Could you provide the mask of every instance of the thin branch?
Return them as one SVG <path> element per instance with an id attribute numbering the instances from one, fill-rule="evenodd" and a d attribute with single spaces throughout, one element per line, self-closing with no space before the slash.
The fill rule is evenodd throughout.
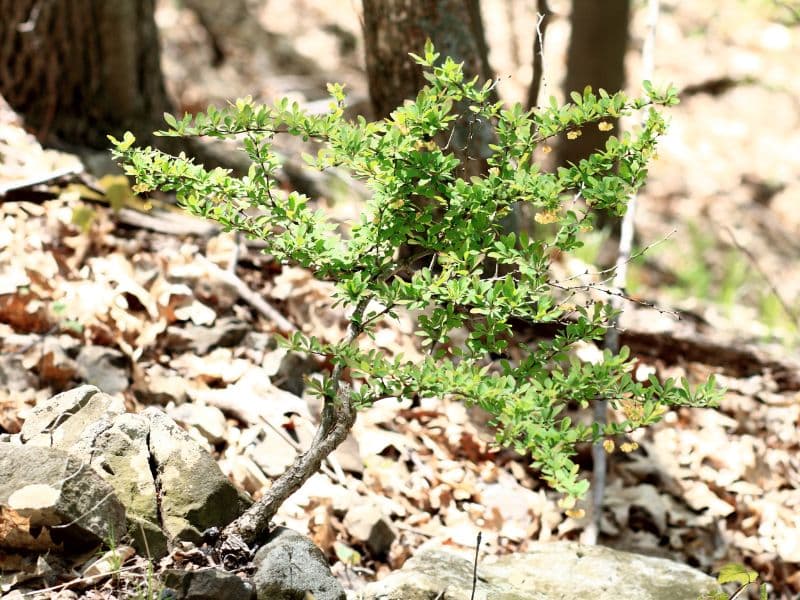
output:
<path id="1" fill-rule="evenodd" d="M 271 191 L 270 172 L 267 168 L 259 150 L 258 140 L 248 131 L 247 136 L 256 151 L 256 159 L 263 175 L 266 185 L 264 186 L 270 203 L 273 209 L 277 207 Z"/>
<path id="2" fill-rule="evenodd" d="M 592 445 L 593 464 L 590 521 L 582 537 L 583 542 L 592 545 L 596 544 L 600 533 L 608 458 L 601 440 Z M 637 193 L 631 196 L 622 220 L 618 253 L 613 286 L 618 293 L 611 296 L 611 307 L 619 311 L 627 280 L 627 266 L 630 261 L 633 242 L 637 201 Z M 647 25 L 642 54 L 642 80 L 651 80 L 654 68 L 654 53 L 656 30 L 659 14 L 659 0 L 648 0 L 647 11 Z M 608 329 L 605 338 L 605 346 L 613 353 L 618 353 L 619 345 L 618 316 L 615 316 L 613 326 Z M 594 405 L 594 421 L 602 426 L 607 422 L 608 401 L 600 398 Z"/>
<path id="3" fill-rule="evenodd" d="M 795 22 L 800 21 L 800 7 L 794 6 L 791 3 L 784 0 L 773 0 L 774 4 L 787 10 L 792 14 L 792 18 Z"/>
<path id="4" fill-rule="evenodd" d="M 60 178 L 72 175 L 80 175 L 83 171 L 83 164 L 66 167 L 49 172 L 42 175 L 37 175 L 24 179 L 13 181 L 0 185 L 0 196 L 4 196 L 10 191 L 30 187 L 41 184 L 48 183 Z"/>
<path id="5" fill-rule="evenodd" d="M 589 283 L 572 286 L 564 286 L 549 281 L 547 285 L 564 291 L 571 292 L 578 290 L 586 291 L 593 290 L 600 292 L 607 295 L 612 299 L 611 304 L 615 310 L 621 309 L 621 301 L 627 301 L 644 307 L 653 309 L 664 315 L 670 315 L 676 319 L 680 319 L 680 312 L 673 310 L 663 308 L 653 303 L 644 300 L 640 300 L 627 295 L 623 288 L 615 286 L 609 289 L 595 283 Z M 607 339 L 605 344 L 607 348 L 611 348 Z M 616 322 L 611 326 L 619 330 Z M 618 343 L 617 348 L 613 351 L 618 351 Z M 614 299 L 619 299 L 616 303 Z"/>
<path id="6" fill-rule="evenodd" d="M 552 13 L 549 7 L 547 0 L 537 0 L 537 18 L 533 46 L 532 71 L 532 77 L 527 100 L 528 108 L 533 108 L 537 107 L 540 93 L 547 86 L 543 71 L 544 69 L 544 53 L 545 35 Z"/>
<path id="7" fill-rule="evenodd" d="M 738 241 L 733 230 L 727 226 L 725 227 L 735 247 L 742 252 L 765 281 L 774 295 L 778 300 L 788 317 L 793 321 L 796 326 L 800 326 L 800 316 L 797 312 L 782 295 L 768 274 L 763 269 L 754 255 Z"/>
<path id="8" fill-rule="evenodd" d="M 480 530 L 477 535 L 474 563 L 473 566 L 472 589 L 471 593 L 470 600 L 474 600 L 475 596 L 476 589 L 477 583 L 477 569 L 482 533 Z"/>
<path id="9" fill-rule="evenodd" d="M 374 323 L 394 309 L 396 306 L 396 304 L 392 304 L 387 306 L 383 310 L 377 311 L 367 316 L 362 325 L 366 329 L 370 325 Z"/>
<path id="10" fill-rule="evenodd" d="M 674 229 L 662 238 L 652 243 L 629 256 L 626 264 L 630 263 L 634 260 L 644 255 L 652 249 L 665 242 L 678 231 Z M 556 280 L 555 283 L 563 284 L 565 282 L 573 280 L 590 274 L 591 273 L 587 270 L 582 273 L 577 274 L 560 280 Z M 614 266 L 595 272 L 594 275 L 605 275 L 603 274 L 615 275 L 617 267 L 616 264 Z"/>
<path id="11" fill-rule="evenodd" d="M 750 585 L 750 583 L 746 583 L 744 584 L 743 584 L 731 595 L 729 600 L 735 600 L 744 593 L 744 592 Z"/>
<path id="12" fill-rule="evenodd" d="M 128 572 L 140 570 L 142 566 L 137 564 L 92 575 L 79 577 L 61 584 L 20 594 L 21 597 L 36 596 L 40 596 L 48 592 L 55 592 L 67 589 L 73 586 L 82 586 L 100 581 L 108 577 Z M 139 576 L 138 572 L 131 574 Z"/>

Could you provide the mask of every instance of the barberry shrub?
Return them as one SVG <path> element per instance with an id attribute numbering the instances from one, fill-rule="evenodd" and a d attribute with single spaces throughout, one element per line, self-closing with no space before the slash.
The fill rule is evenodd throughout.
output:
<path id="1" fill-rule="evenodd" d="M 422 56 L 411 55 L 425 70 L 428 86 L 382 121 L 346 120 L 343 87 L 329 84 L 332 100 L 327 114 L 310 114 L 285 98 L 268 107 L 243 98 L 228 107 L 176 118 L 165 114 L 169 129 L 159 135 L 239 138 L 251 162 L 247 175 L 238 178 L 221 169 L 208 170 L 186 158 L 135 146 L 131 133 L 115 143 L 114 155 L 136 182 L 135 189 L 173 191 L 186 210 L 265 243 L 265 251 L 284 263 L 303 266 L 321 280 L 336 282 L 334 301 L 348 308 L 349 329 L 339 343 L 324 343 L 312 335 L 297 332 L 284 341 L 293 350 L 324 355 L 334 367 L 321 380 L 308 383 L 325 401 L 319 427 L 311 446 L 232 530 L 252 542 L 284 499 L 307 479 L 350 430 L 357 410 L 385 397 L 450 396 L 481 407 L 493 416 L 498 442 L 530 455 L 545 481 L 571 499 L 582 497 L 589 487 L 573 460 L 577 444 L 600 441 L 656 422 L 670 405 L 706 406 L 718 397 L 712 380 L 691 391 L 686 381 L 635 380 L 627 348 L 615 355 L 606 350 L 601 360 L 582 364 L 571 351 L 577 343 L 602 340 L 613 313 L 606 302 L 580 294 L 552 275 L 551 261 L 580 247 L 597 210 L 624 214 L 627 200 L 645 181 L 648 163 L 666 123 L 655 107 L 676 104 L 676 90 L 658 91 L 645 81 L 646 97 L 638 99 L 589 89 L 571 95 L 572 103 L 530 110 L 489 102 L 491 84 L 465 80 L 461 65 L 448 58 L 442 61 L 429 42 Z M 280 191 L 275 178 L 280 163 L 270 144 L 281 133 L 322 143 L 317 156 L 303 155 L 310 168 L 345 168 L 372 192 L 359 220 L 343 231 L 301 193 Z M 604 147 L 579 163 L 546 173 L 533 157 L 559 134 L 571 139 L 586 125 L 607 129 L 609 120 L 636 112 L 645 112 L 636 134 L 610 138 Z M 400 306 L 417 313 L 416 332 L 427 353 L 424 360 L 412 362 L 361 343 L 381 318 L 396 318 Z M 491 123 L 495 134 L 484 177 L 461 178 L 463 165 L 451 148 L 453 127 L 480 121 Z M 513 339 L 513 323 L 555 324 L 556 336 L 524 346 L 515 360 L 504 358 Z M 599 399 L 606 399 L 618 416 L 606 424 L 581 424 L 565 413 L 569 404 L 587 407 Z M 502 222 L 517 205 L 528 205 L 546 233 L 533 237 L 504 230 Z"/>

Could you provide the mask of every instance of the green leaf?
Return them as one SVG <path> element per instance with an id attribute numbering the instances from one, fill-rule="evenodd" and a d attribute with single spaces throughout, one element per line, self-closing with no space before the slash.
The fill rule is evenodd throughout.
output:
<path id="1" fill-rule="evenodd" d="M 178 129 L 178 125 L 176 117 L 169 113 L 165 112 L 163 115 L 164 121 L 173 129 Z"/>
<path id="2" fill-rule="evenodd" d="M 110 135 L 107 135 L 107 138 L 116 146 L 116 150 L 122 152 L 126 151 L 132 146 L 135 141 L 135 137 L 130 131 L 126 131 L 123 136 L 122 142 Z"/>
<path id="3" fill-rule="evenodd" d="M 721 584 L 724 584 L 732 582 L 741 585 L 747 585 L 756 581 L 758 577 L 757 572 L 749 569 L 744 565 L 737 563 L 730 563 L 722 566 L 716 580 Z"/>
<path id="4" fill-rule="evenodd" d="M 91 207 L 83 205 L 85 206 L 79 206 L 73 209 L 71 217 L 71 222 L 79 228 L 83 234 L 88 233 L 96 216 L 96 212 Z"/>
<path id="5" fill-rule="evenodd" d="M 358 566 L 361 562 L 361 556 L 358 551 L 338 541 L 334 543 L 334 552 L 339 560 L 346 565 L 353 566 Z"/>

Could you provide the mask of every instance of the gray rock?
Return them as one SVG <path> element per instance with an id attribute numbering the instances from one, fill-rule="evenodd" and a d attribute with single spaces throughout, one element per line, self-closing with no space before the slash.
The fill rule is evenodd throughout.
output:
<path id="1" fill-rule="evenodd" d="M 30 535 L 42 539 L 34 531 L 38 529 L 47 530 L 54 543 L 63 543 L 65 552 L 78 552 L 119 537 L 125 529 L 125 509 L 110 486 L 90 467 L 74 456 L 58 449 L 42 447 L 0 444 L 0 507 L 29 519 L 30 534 L 24 531 L 4 536 L 4 543 L 11 544 L 16 537 L 23 542 L 22 548 L 28 547 L 25 541 Z"/>
<path id="2" fill-rule="evenodd" d="M 343 587 L 332 574 L 324 554 L 307 538 L 288 528 L 278 527 L 271 533 L 267 543 L 260 548 L 253 559 L 256 569 L 253 579 L 258 600 L 305 600 L 309 591 L 315 600 L 345 600 L 346 596 Z"/>
<path id="3" fill-rule="evenodd" d="M 95 385 L 109 394 L 117 394 L 127 389 L 129 384 L 129 360 L 124 354 L 112 348 L 101 346 L 84 346 L 80 351 L 76 359 L 78 366 L 78 375 L 87 383 Z"/>
<path id="4" fill-rule="evenodd" d="M 163 572 L 162 579 L 164 586 L 174 592 L 174 597 L 178 600 L 251 600 L 254 596 L 254 589 L 252 583 L 244 580 L 235 574 L 214 568 L 206 568 L 193 571 L 187 571 L 175 569 L 169 569 Z"/>
<path id="5" fill-rule="evenodd" d="M 263 359 L 263 355 L 268 351 L 278 348 L 276 340 L 272 335 L 266 333 L 250 330 L 246 335 L 241 344 L 244 349 L 246 354 L 255 362 L 259 362 Z"/>
<path id="6" fill-rule="evenodd" d="M 169 417 L 158 409 L 149 408 L 140 413 L 150 421 L 148 444 L 157 479 L 156 484 L 161 493 L 160 515 L 162 527 L 170 538 L 200 543 L 203 530 L 213 526 L 223 527 L 240 515 L 251 502 L 233 486 L 210 455 Z"/>
<path id="7" fill-rule="evenodd" d="M 84 385 L 59 394 L 42 403 L 35 406 L 26 417 L 20 432 L 23 441 L 27 441 L 36 435 L 53 429 L 64 422 L 86 404 L 90 398 L 100 392 L 97 387 L 90 385 Z"/>
<path id="8" fill-rule="evenodd" d="M 352 506 L 347 512 L 343 522 L 343 526 L 353 539 L 366 545 L 372 554 L 376 556 L 385 556 L 396 537 L 390 522 L 379 505 L 372 502 Z"/>
<path id="9" fill-rule="evenodd" d="M 21 392 L 36 388 L 36 378 L 31 370 L 25 367 L 23 363 L 23 354 L 3 353 L 0 357 L 0 388 L 12 392 Z M 26 345 L 35 345 L 38 340 L 36 336 L 30 336 L 31 340 Z M 5 350 L 9 346 L 4 346 Z"/>
<path id="10" fill-rule="evenodd" d="M 213 445 L 224 440 L 227 429 L 227 422 L 223 413 L 219 408 L 192 403 L 186 403 L 167 408 L 168 415 L 176 421 L 187 427 L 193 427 L 206 439 Z"/>
<path id="11" fill-rule="evenodd" d="M 88 429 L 94 429 L 98 421 L 104 421 L 110 426 L 110 419 L 124 412 L 124 405 L 121 399 L 116 399 L 101 392 L 96 386 L 84 385 L 55 396 L 33 408 L 21 428 L 21 437 L 24 442 L 32 444 L 58 447 L 71 450 L 74 444 L 91 437 Z"/>
<path id="12" fill-rule="evenodd" d="M 314 356 L 290 351 L 284 348 L 280 347 L 264 356 L 263 366 L 276 386 L 298 396 L 302 396 L 305 388 L 305 376 L 319 368 Z"/>
<path id="13" fill-rule="evenodd" d="M 200 542 L 202 532 L 210 527 L 224 527 L 240 514 L 251 502 L 227 480 L 211 456 L 170 418 L 158 409 L 152 408 L 137 414 L 126 413 L 121 400 L 103 393 L 93 386 L 82 386 L 56 396 L 35 407 L 23 425 L 21 438 L 29 446 L 51 446 L 66 451 L 86 463 L 113 488 L 115 495 L 127 509 L 127 526 L 115 529 L 118 536 L 127 531 L 139 552 L 155 558 L 165 556 L 170 541 Z"/>
<path id="14" fill-rule="evenodd" d="M 595 600 L 660 600 L 695 599 L 716 589 L 716 583 L 712 578 L 690 567 L 667 560 L 622 552 L 599 546 L 585 546 L 570 542 L 536 543 L 529 552 L 497 557 L 484 557 L 479 560 L 475 600 L 554 600 L 591 598 Z M 432 600 L 443 596 L 454 600 L 467 600 L 471 598 L 473 563 L 469 553 L 460 554 L 440 546 L 420 549 L 402 568 L 380 581 L 368 585 L 360 600 Z"/>
<path id="15" fill-rule="evenodd" d="M 121 502 L 125 505 L 127 513 L 127 531 L 133 542 L 134 547 L 142 554 L 155 558 L 163 557 L 168 552 L 168 538 L 161 528 L 157 486 L 154 474 L 151 470 L 149 443 L 150 421 L 143 415 L 126 413 L 116 417 L 110 427 L 100 433 L 86 450 L 90 463 L 112 486 Z"/>
<path id="16" fill-rule="evenodd" d="M 187 401 L 187 381 L 176 372 L 165 368 L 157 363 L 148 368 L 141 378 L 137 378 L 132 388 L 137 399 L 144 404 L 152 404 L 167 405 L 170 401 L 178 405 Z"/>

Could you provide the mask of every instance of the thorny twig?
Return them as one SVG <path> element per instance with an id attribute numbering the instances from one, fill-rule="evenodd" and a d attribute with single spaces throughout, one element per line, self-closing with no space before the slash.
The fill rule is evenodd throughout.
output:
<path id="1" fill-rule="evenodd" d="M 675 234 L 677 230 L 673 229 L 672 231 L 660 239 L 652 243 L 627 257 L 626 264 L 630 264 L 631 262 L 647 253 L 652 249 L 668 240 L 671 236 Z M 595 272 L 594 275 L 603 275 L 607 274 L 611 276 L 606 279 L 605 278 L 596 283 L 601 283 L 612 280 L 616 273 L 617 265 L 615 264 L 614 266 Z M 563 284 L 563 283 L 591 274 L 587 268 L 585 271 L 560 280 L 556 280 L 555 283 Z"/>
<path id="2" fill-rule="evenodd" d="M 790 12 L 794 21 L 800 21 L 800 7 L 795 6 L 788 2 L 784 0 L 773 0 L 774 4 L 780 7 L 784 8 Z"/>
<path id="3" fill-rule="evenodd" d="M 599 537 L 606 480 L 607 455 L 601 440 L 592 445 L 593 464 L 590 521 L 581 539 L 584 543 L 595 545 Z M 637 194 L 632 194 L 622 220 L 618 254 L 615 268 L 614 287 L 619 293 L 611 295 L 611 307 L 620 310 L 627 277 L 627 266 L 630 261 L 634 234 Z M 647 26 L 642 53 L 642 80 L 651 80 L 654 67 L 654 55 L 655 37 L 659 14 L 659 0 L 649 0 L 647 7 Z M 619 352 L 619 332 L 616 326 L 619 316 L 615 316 L 613 326 L 606 331 L 605 346 L 613 353 Z M 594 422 L 603 427 L 607 421 L 608 401 L 600 398 L 594 405 Z"/>
<path id="4" fill-rule="evenodd" d="M 579 289 L 583 291 L 594 290 L 607 295 L 612 298 L 612 305 L 615 310 L 619 308 L 620 302 L 614 302 L 614 299 L 624 300 L 644 307 L 653 309 L 657 311 L 661 314 L 669 315 L 680 320 L 680 312 L 673 310 L 662 308 L 653 303 L 647 301 L 634 298 L 626 294 L 623 289 L 616 286 L 610 288 L 606 288 L 594 283 L 590 283 L 572 286 L 563 286 L 552 282 L 548 282 L 549 286 L 554 287 L 563 291 L 572 292 Z M 616 322 L 613 327 L 617 328 Z M 606 347 L 609 347 L 607 340 Z"/>
<path id="5" fill-rule="evenodd" d="M 544 52 L 545 34 L 552 12 L 549 7 L 547 0 L 537 0 L 537 19 L 535 29 L 533 53 L 533 69 L 531 82 L 528 97 L 528 108 L 535 108 L 538 104 L 538 100 L 540 95 L 540 91 L 545 89 L 547 84 L 544 74 Z"/>

